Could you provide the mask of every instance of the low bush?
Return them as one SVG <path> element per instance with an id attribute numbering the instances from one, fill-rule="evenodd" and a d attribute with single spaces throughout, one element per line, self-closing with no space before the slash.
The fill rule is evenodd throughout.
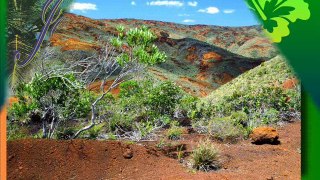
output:
<path id="1" fill-rule="evenodd" d="M 265 125 L 271 125 L 276 124 L 280 121 L 290 121 L 290 119 L 300 119 L 301 103 L 301 88 L 299 83 L 291 89 L 285 89 L 282 84 L 288 80 L 294 78 L 294 73 L 285 61 L 284 59 L 278 56 L 278 57 L 263 63 L 259 66 L 245 73 L 223 86 L 212 92 L 213 93 L 197 104 L 197 108 L 198 119 L 211 119 L 223 117 L 227 117 L 235 121 L 236 127 L 238 123 L 248 131 L 256 126 Z"/>
<path id="2" fill-rule="evenodd" d="M 246 134 L 246 132 L 244 128 L 239 124 L 234 124 L 236 123 L 229 118 L 231 117 L 227 117 L 223 118 L 216 118 L 210 121 L 208 125 L 208 132 L 212 138 L 217 139 L 221 141 L 224 141 L 234 143 L 238 141 L 239 139 L 244 138 L 244 137 Z"/>
<path id="3" fill-rule="evenodd" d="M 77 131 L 77 129 L 73 127 L 62 127 L 58 129 L 56 135 L 56 139 L 62 140 L 66 140 L 71 139 L 71 138 Z"/>
<path id="4" fill-rule="evenodd" d="M 169 129 L 168 130 L 166 134 L 168 138 L 168 139 L 172 140 L 176 140 L 180 139 L 183 132 L 183 129 L 179 127 L 175 126 L 173 126 Z"/>
<path id="5" fill-rule="evenodd" d="M 106 124 L 102 123 L 100 124 L 95 126 L 83 134 L 82 137 L 89 139 L 93 139 L 93 140 L 98 138 L 99 135 L 102 131 L 105 125 Z"/>
<path id="6" fill-rule="evenodd" d="M 7 139 L 8 141 L 27 138 L 29 137 L 29 131 L 27 127 L 19 125 L 15 123 L 10 122 L 10 123 L 7 124 Z"/>
<path id="7" fill-rule="evenodd" d="M 205 171 L 213 170 L 217 170 L 219 167 L 219 160 L 218 162 L 219 155 L 219 151 L 208 139 L 204 141 L 201 141 L 198 145 L 193 151 L 191 155 L 192 164 L 195 169 Z"/>

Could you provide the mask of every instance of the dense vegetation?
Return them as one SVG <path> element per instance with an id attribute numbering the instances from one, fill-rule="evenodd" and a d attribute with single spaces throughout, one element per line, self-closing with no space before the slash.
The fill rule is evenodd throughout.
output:
<path id="1" fill-rule="evenodd" d="M 199 121 L 195 123 L 195 128 L 202 132 L 207 132 L 214 137 L 222 140 L 233 139 L 241 137 L 245 137 L 250 133 L 253 128 L 264 125 L 275 125 L 282 122 L 291 121 L 294 119 L 300 119 L 300 114 L 301 102 L 300 91 L 301 87 L 298 83 L 293 87 L 286 89 L 283 84 L 289 80 L 295 79 L 294 73 L 285 61 L 284 59 L 279 56 L 262 64 L 256 68 L 247 72 L 235 79 L 231 82 L 218 89 L 206 98 L 201 100 L 197 107 L 197 114 L 201 114 Z"/>
<path id="2" fill-rule="evenodd" d="M 242 75 L 226 85 L 218 89 L 206 98 L 200 99 L 187 94 L 175 84 L 169 81 L 155 81 L 151 78 L 139 78 L 125 82 L 120 85 L 120 91 L 118 95 L 107 94 L 105 99 L 98 103 L 98 122 L 96 127 L 82 135 L 81 138 L 107 138 L 111 139 L 118 138 L 128 139 L 136 141 L 155 138 L 154 132 L 162 128 L 169 128 L 167 132 L 168 139 L 179 139 L 182 132 L 179 126 L 191 125 L 200 133 L 207 133 L 213 138 L 230 142 L 234 142 L 242 138 L 246 138 L 253 128 L 263 125 L 275 125 L 280 122 L 289 121 L 300 118 L 300 84 L 291 89 L 286 89 L 281 86 L 286 80 L 294 78 L 294 74 L 286 63 L 281 57 L 277 57 Z M 19 130 L 23 133 L 27 129 L 36 124 L 35 120 L 40 118 L 35 114 L 45 111 L 49 103 L 54 104 L 61 123 L 54 138 L 70 138 L 81 125 L 87 123 L 92 101 L 100 95 L 84 89 L 68 86 L 68 81 L 77 82 L 73 75 L 68 74 L 62 77 L 56 77 L 43 81 L 37 75 L 30 83 L 19 86 L 17 95 L 19 102 L 12 105 L 9 115 L 9 138 L 21 137 Z M 39 132 L 25 135 L 37 135 L 42 138 L 41 129 L 42 124 L 38 124 Z M 59 94 L 58 99 L 53 98 L 52 94 Z"/>

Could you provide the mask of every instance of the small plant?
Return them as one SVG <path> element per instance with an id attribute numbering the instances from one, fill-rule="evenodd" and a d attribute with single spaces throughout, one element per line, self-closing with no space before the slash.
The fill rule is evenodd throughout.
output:
<path id="1" fill-rule="evenodd" d="M 181 163 L 184 154 L 183 150 L 183 146 L 179 146 L 178 148 L 177 146 L 177 158 Z"/>
<path id="2" fill-rule="evenodd" d="M 111 133 L 109 133 L 108 136 L 108 140 L 117 140 L 117 139 L 116 135 L 115 135 Z"/>
<path id="3" fill-rule="evenodd" d="M 157 145 L 155 146 L 160 149 L 160 148 L 164 147 L 166 143 L 165 144 L 165 139 L 164 138 L 160 139 Z"/>
<path id="4" fill-rule="evenodd" d="M 66 140 L 71 139 L 71 138 L 74 134 L 76 131 L 76 129 L 74 128 L 61 128 L 61 130 L 58 130 L 56 136 L 57 139 L 62 140 Z"/>
<path id="5" fill-rule="evenodd" d="M 125 141 L 124 143 L 127 145 L 132 145 L 137 143 L 134 141 Z"/>
<path id="6" fill-rule="evenodd" d="M 183 129 L 179 127 L 175 126 L 172 126 L 169 130 L 168 128 L 167 135 L 168 139 L 172 140 L 176 140 L 180 139 L 181 136 L 183 132 Z"/>
<path id="7" fill-rule="evenodd" d="M 248 119 L 249 119 L 246 113 L 242 111 L 238 111 L 236 112 L 232 112 L 230 118 L 233 122 L 234 120 L 235 125 L 240 124 L 245 127 L 248 126 Z"/>
<path id="8" fill-rule="evenodd" d="M 219 162 L 218 160 L 219 156 L 219 152 L 217 148 L 207 139 L 208 140 L 202 141 L 198 144 L 197 148 L 193 150 L 191 157 L 192 159 L 192 166 L 198 170 L 207 171 L 211 170 L 215 170 L 219 168 Z"/>
<path id="9" fill-rule="evenodd" d="M 244 137 L 245 131 L 243 127 L 239 124 L 234 124 L 234 122 L 229 118 L 231 117 L 227 117 L 223 118 L 215 118 L 209 122 L 208 129 L 210 136 L 221 141 L 225 141 L 229 142 L 234 143 L 242 137 Z"/>
<path id="10" fill-rule="evenodd" d="M 89 130 L 88 131 L 88 132 L 83 135 L 85 136 L 89 139 L 97 139 L 105 124 L 100 124 L 102 125 L 98 125 Z"/>

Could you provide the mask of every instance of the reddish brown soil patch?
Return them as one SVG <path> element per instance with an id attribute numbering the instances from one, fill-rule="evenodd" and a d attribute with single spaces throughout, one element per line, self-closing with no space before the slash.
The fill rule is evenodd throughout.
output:
<path id="1" fill-rule="evenodd" d="M 161 80 L 166 81 L 164 80 L 168 80 L 168 78 L 162 74 L 161 73 L 161 72 L 155 69 L 149 68 L 149 71 L 155 75 L 155 76 Z"/>
<path id="2" fill-rule="evenodd" d="M 282 86 L 284 89 L 292 89 L 294 88 L 298 85 L 299 81 L 295 78 L 291 78 L 293 79 L 289 79 L 284 82 Z"/>
<path id="3" fill-rule="evenodd" d="M 183 81 L 185 81 L 193 84 L 194 86 L 202 88 L 211 88 L 212 86 L 211 84 L 203 81 L 199 81 L 186 77 L 181 77 L 180 79 Z"/>
<path id="4" fill-rule="evenodd" d="M 99 93 L 100 92 L 101 82 L 102 81 L 98 81 L 96 82 L 95 82 L 91 84 L 87 87 L 88 90 Z M 118 86 L 114 88 L 111 91 L 112 94 L 114 95 L 118 95 L 120 92 L 120 87 Z M 109 90 L 107 89 L 112 85 L 113 81 L 114 80 L 109 80 L 111 81 L 107 81 L 104 87 L 105 90 Z"/>
<path id="5" fill-rule="evenodd" d="M 299 121 L 288 125 L 283 128 L 278 128 L 281 144 L 279 145 L 253 145 L 248 141 L 244 141 L 232 145 L 213 143 L 221 150 L 221 155 L 222 169 L 215 172 L 206 173 L 202 172 L 191 173 L 187 168 L 179 164 L 177 160 L 168 157 L 165 152 L 171 153 L 170 149 L 159 150 L 151 144 L 142 146 L 137 144 L 131 145 L 114 141 L 99 141 L 77 140 L 72 141 L 28 140 L 23 140 L 8 142 L 8 179 L 90 179 L 94 180 L 99 179 L 209 179 L 215 179 L 219 180 L 226 179 L 244 180 L 271 179 L 300 179 L 300 168 L 301 158 L 299 150 L 301 144 L 300 137 L 300 133 L 301 125 Z M 176 142 L 184 146 L 183 150 L 190 152 L 204 136 L 193 134 L 185 134 L 182 141 Z"/>
<path id="6" fill-rule="evenodd" d="M 53 46 L 60 46 L 63 48 L 60 50 L 64 51 L 73 50 L 98 50 L 99 48 L 98 46 L 90 43 L 80 41 L 80 40 L 76 38 L 71 38 L 66 40 L 65 41 L 61 35 L 56 35 L 54 34 L 50 40 Z"/>
<path id="7" fill-rule="evenodd" d="M 186 59 L 190 62 L 192 63 L 198 59 L 198 56 L 195 54 L 191 54 L 187 55 Z"/>
<path id="8" fill-rule="evenodd" d="M 209 74 L 206 72 L 201 72 L 197 74 L 196 79 L 201 81 L 205 81 L 209 79 Z"/>
<path id="9" fill-rule="evenodd" d="M 224 73 L 220 75 L 216 78 L 215 82 L 221 85 L 225 84 L 233 80 L 234 78 L 234 77 L 227 73 Z"/>
<path id="10" fill-rule="evenodd" d="M 222 59 L 222 57 L 218 54 L 214 52 L 210 52 L 203 54 L 203 55 L 200 65 L 200 70 L 204 71 L 208 69 L 209 68 L 213 67 L 215 65 L 215 61 L 221 61 Z"/>
<path id="11" fill-rule="evenodd" d="M 214 52 L 210 52 L 203 54 L 203 60 L 215 60 L 219 61 L 222 60 L 222 56 Z"/>

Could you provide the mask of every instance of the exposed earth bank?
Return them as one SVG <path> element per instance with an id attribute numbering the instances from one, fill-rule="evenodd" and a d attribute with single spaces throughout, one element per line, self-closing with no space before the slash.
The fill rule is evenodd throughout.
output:
<path id="1" fill-rule="evenodd" d="M 289 179 L 291 180 L 300 179 L 301 156 L 300 152 L 301 140 L 301 122 L 295 122 L 278 128 L 281 145 L 254 145 L 248 140 L 242 141 L 236 144 L 225 144 L 214 142 L 220 150 L 222 168 L 214 172 L 197 172 L 185 167 L 175 159 L 167 156 L 160 150 L 155 147 L 156 143 L 140 144 L 136 144 L 114 141 L 104 141 L 82 140 L 66 141 L 44 140 L 37 140 L 31 139 L 8 142 L 8 179 L 103 179 L 217 179 L 253 180 Z M 203 136 L 192 134 L 186 134 L 179 143 L 186 144 L 186 151 L 192 152 L 192 150 Z"/>

